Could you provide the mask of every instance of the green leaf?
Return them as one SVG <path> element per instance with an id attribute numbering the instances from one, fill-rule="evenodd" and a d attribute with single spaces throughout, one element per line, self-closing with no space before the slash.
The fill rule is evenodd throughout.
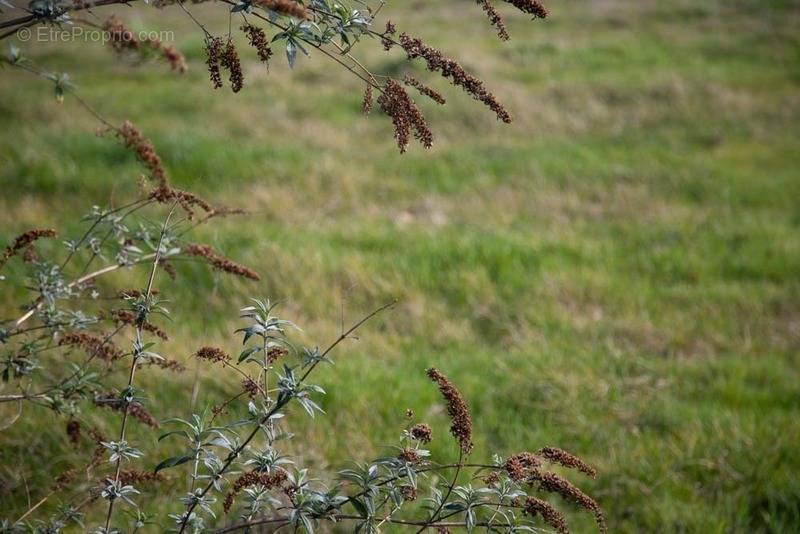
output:
<path id="1" fill-rule="evenodd" d="M 160 470 L 177 466 L 187 462 L 193 459 L 195 457 L 188 455 L 177 456 L 168 458 L 158 464 L 154 470 L 155 473 L 159 472 Z"/>
<path id="2" fill-rule="evenodd" d="M 242 351 L 238 359 L 238 364 L 249 358 L 253 354 L 261 350 L 261 346 L 257 346 L 253 347 L 250 347 Z"/>

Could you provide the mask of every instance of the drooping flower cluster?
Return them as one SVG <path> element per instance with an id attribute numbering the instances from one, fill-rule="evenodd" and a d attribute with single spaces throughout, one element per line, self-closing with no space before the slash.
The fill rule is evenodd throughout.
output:
<path id="1" fill-rule="evenodd" d="M 499 38 L 505 41 L 509 39 L 509 35 L 502 17 L 490 0 L 476 0 L 486 14 L 490 22 L 497 30 Z"/>
<path id="2" fill-rule="evenodd" d="M 234 44 L 232 40 L 228 40 L 220 60 L 222 66 L 228 70 L 229 74 L 229 80 L 232 92 L 237 93 L 243 88 L 244 82 L 244 77 L 239 56 Z"/>
<path id="3" fill-rule="evenodd" d="M 498 118 L 505 123 L 510 123 L 512 119 L 509 113 L 493 94 L 486 89 L 482 81 L 465 71 L 463 67 L 456 61 L 445 56 L 438 50 L 425 44 L 421 39 L 411 37 L 403 32 L 399 37 L 399 42 L 409 59 L 422 58 L 426 61 L 427 67 L 430 71 L 438 72 L 444 77 L 450 80 L 452 84 L 458 86 L 488 107 L 496 114 Z"/>
<path id="4" fill-rule="evenodd" d="M 541 516 L 544 521 L 560 534 L 568 534 L 569 530 L 564 516 L 551 505 L 543 500 L 532 496 L 528 496 L 525 501 L 524 508 L 524 512 L 531 517 Z"/>
<path id="5" fill-rule="evenodd" d="M 259 59 L 266 64 L 268 63 L 273 53 L 266 35 L 263 29 L 249 24 L 245 24 L 241 28 L 247 36 L 250 44 L 252 46 L 256 49 Z"/>
<path id="6" fill-rule="evenodd" d="M 600 507 L 597 502 L 582 491 L 568 480 L 555 473 L 542 471 L 538 469 L 532 469 L 526 481 L 531 484 L 537 483 L 540 490 L 557 494 L 564 498 L 593 513 L 600 532 L 604 534 L 607 530 L 604 516 Z"/>
<path id="7" fill-rule="evenodd" d="M 206 62 L 212 84 L 215 90 L 223 86 L 220 69 L 220 65 L 223 52 L 223 43 L 221 38 L 217 37 L 212 37 L 206 41 Z"/>
<path id="8" fill-rule="evenodd" d="M 419 109 L 402 86 L 390 78 L 386 83 L 384 91 L 377 99 L 382 111 L 391 118 L 394 126 L 394 135 L 401 152 L 405 152 L 410 142 L 412 131 L 416 139 L 426 148 L 431 148 L 433 141 L 433 135 L 424 117 Z"/>

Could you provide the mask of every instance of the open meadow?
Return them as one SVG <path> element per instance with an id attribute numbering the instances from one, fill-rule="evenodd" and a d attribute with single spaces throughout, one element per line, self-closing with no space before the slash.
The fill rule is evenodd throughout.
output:
<path id="1" fill-rule="evenodd" d="M 172 319 L 160 323 L 171 335 L 157 350 L 187 365 L 181 375 L 145 368 L 149 409 L 159 420 L 198 411 L 240 387 L 237 379 L 189 357 L 202 343 L 240 350 L 238 310 L 253 296 L 281 300 L 279 315 L 303 327 L 298 340 L 325 345 L 348 323 L 395 297 L 398 304 L 369 323 L 340 348 L 316 380 L 329 393 L 319 401 L 326 414 L 312 422 L 294 407 L 295 432 L 310 438 L 291 447 L 318 471 L 335 474 L 346 458 L 369 459 L 383 455 L 402 429 L 408 407 L 435 428 L 431 448 L 438 457 L 456 457 L 438 392 L 425 376 L 426 367 L 439 366 L 461 388 L 473 413 L 476 456 L 556 445 L 578 454 L 598 469 L 598 479 L 579 482 L 603 506 L 611 532 L 800 532 L 800 2 L 793 0 L 550 0 L 547 20 L 509 19 L 510 42 L 500 43 L 473 1 L 391 1 L 385 10 L 394 21 L 455 57 L 485 80 L 515 120 L 507 126 L 463 94 L 378 46 L 363 47 L 362 57 L 374 70 L 401 76 L 405 68 L 442 89 L 447 107 L 419 99 L 437 139 L 431 151 L 415 144 L 402 156 L 392 140 L 392 123 L 377 110 L 361 114 L 362 85 L 345 70 L 331 68 L 321 54 L 300 55 L 292 72 L 279 52 L 268 69 L 243 45 L 244 91 L 212 90 L 204 64 L 202 34 L 176 7 L 149 11 L 99 8 L 98 15 L 116 12 L 135 28 L 174 30 L 175 45 L 186 54 L 190 70 L 179 76 L 163 63 L 124 61 L 96 42 L 13 42 L 39 66 L 69 73 L 81 96 L 108 118 L 134 121 L 156 145 L 173 183 L 221 204 L 245 208 L 250 213 L 199 230 L 199 238 L 261 274 L 260 283 L 219 275 L 199 263 L 179 262 L 176 282 L 159 279 Z M 96 135 L 97 122 L 69 97 L 57 104 L 50 85 L 21 71 L 0 71 L 0 243 L 33 226 L 57 228 L 62 239 L 84 229 L 78 218 L 94 205 L 123 205 L 140 189 L 141 166 L 119 142 Z M 16 518 L 44 495 L 54 466 L 72 467 L 82 461 L 64 433 L 65 418 L 28 404 L 21 418 L 0 433 L 0 517 Z M 149 508 L 175 510 L 168 494 L 181 494 L 186 480 L 176 471 Z M 14 317 L 23 291 L 0 284 L 1 317 Z M 192 11 L 217 31 L 223 31 L 218 6 L 202 5 Z M 573 510 L 567 515 L 574 532 L 593 532 L 592 516 Z M 130 434 L 153 451 L 159 431 L 132 424 Z M 120 417 L 112 412 L 90 413 L 92 423 L 112 433 Z M 163 441 L 159 455 L 143 459 L 148 466 L 176 451 L 174 442 Z M 0 406 L 3 422 L 15 417 L 17 404 Z M 456 27 L 444 23 L 452 10 L 464 11 Z M 6 279 L 22 272 L 20 264 L 8 263 Z M 123 368 L 113 378 L 124 386 Z"/>

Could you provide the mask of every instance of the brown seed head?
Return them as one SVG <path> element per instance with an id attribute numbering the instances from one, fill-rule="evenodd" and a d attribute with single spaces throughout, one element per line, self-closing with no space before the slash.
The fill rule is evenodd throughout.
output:
<path id="1" fill-rule="evenodd" d="M 190 243 L 183 247 L 182 252 L 188 255 L 202 257 L 206 259 L 213 267 L 225 272 L 251 279 L 256 281 L 260 280 L 260 276 L 253 270 L 245 266 L 236 263 L 222 256 L 211 247 L 206 245 Z"/>
<path id="2" fill-rule="evenodd" d="M 305 7 L 301 4 L 293 0 L 254 0 L 253 4 L 262 8 L 276 12 L 280 14 L 302 19 L 308 18 L 308 13 Z"/>
<path id="3" fill-rule="evenodd" d="M 230 355 L 218 348 L 208 346 L 204 346 L 197 350 L 194 355 L 196 358 L 216 363 L 222 363 L 227 362 L 231 359 Z"/>
<path id="4" fill-rule="evenodd" d="M 167 181 L 167 176 L 160 157 L 157 153 L 153 144 L 149 139 L 145 138 L 140 130 L 129 121 L 125 121 L 116 131 L 125 148 L 133 150 L 141 163 L 149 170 L 151 175 L 161 187 L 166 187 Z"/>
<path id="5" fill-rule="evenodd" d="M 220 61 L 221 65 L 229 71 L 229 80 L 231 85 L 231 89 L 234 93 L 238 93 L 243 87 L 244 81 L 244 77 L 238 53 L 232 40 L 228 40 L 226 44 Z"/>
<path id="6" fill-rule="evenodd" d="M 362 104 L 362 110 L 365 115 L 369 114 L 372 108 L 373 102 L 373 88 L 371 84 L 367 84 L 364 94 Z"/>
<path id="7" fill-rule="evenodd" d="M 544 5 L 538 0 L 504 0 L 511 4 L 521 11 L 533 15 L 534 18 L 547 18 L 548 13 Z"/>
<path id="8" fill-rule="evenodd" d="M 403 448 L 398 455 L 398 458 L 409 464 L 417 464 L 420 462 L 420 458 L 418 454 L 414 449 L 408 448 Z"/>
<path id="9" fill-rule="evenodd" d="M 107 362 L 111 362 L 124 356 L 124 352 L 119 349 L 109 340 L 102 339 L 99 337 L 83 332 L 71 332 L 63 335 L 58 342 L 59 346 L 78 346 L 84 349 L 87 354 L 93 358 L 95 357 Z"/>
<path id="10" fill-rule="evenodd" d="M 493 94 L 486 89 L 482 81 L 465 71 L 459 63 L 445 56 L 438 50 L 427 45 L 420 39 L 410 37 L 406 33 L 402 33 L 399 37 L 400 44 L 410 60 L 421 57 L 426 61 L 427 67 L 430 71 L 438 72 L 444 77 L 450 80 L 452 84 L 458 86 L 491 109 L 499 119 L 509 124 L 512 120 L 509 113 Z"/>
<path id="11" fill-rule="evenodd" d="M 21 250 L 26 248 L 38 239 L 56 237 L 56 232 L 52 229 L 31 229 L 17 236 L 11 244 L 7 246 L 2 255 L 0 255 L 0 266 L 4 265 L 7 260 L 18 253 Z"/>
<path id="12" fill-rule="evenodd" d="M 422 94 L 428 97 L 435 102 L 441 105 L 445 105 L 446 101 L 442 95 L 432 88 L 425 85 L 414 77 L 406 74 L 404 78 L 404 83 L 409 86 L 413 87 Z"/>
<path id="13" fill-rule="evenodd" d="M 244 473 L 238 477 L 234 483 L 232 488 L 226 496 L 223 506 L 224 512 L 227 514 L 230 510 L 234 502 L 236 495 L 245 488 L 259 484 L 263 486 L 267 489 L 273 489 L 281 487 L 287 479 L 286 471 L 281 470 L 276 470 L 269 473 L 263 473 L 256 471 L 252 471 Z"/>
<path id="14" fill-rule="evenodd" d="M 460 392 L 445 375 L 435 368 L 430 368 L 427 372 L 428 377 L 438 385 L 439 389 L 447 404 L 448 413 L 452 422 L 450 429 L 451 432 L 459 444 L 462 453 L 467 454 L 471 451 L 473 446 L 471 438 L 472 428 L 472 420 L 467 406 Z"/>
<path id="15" fill-rule="evenodd" d="M 591 478 L 595 478 L 597 473 L 595 469 L 579 458 L 559 448 L 553 447 L 544 447 L 538 451 L 538 455 L 546 459 L 551 462 L 556 463 L 565 467 L 575 469 L 582 472 Z"/>
<path id="16" fill-rule="evenodd" d="M 569 530 L 564 516 L 551 505 L 545 501 L 528 495 L 525 502 L 524 512 L 531 517 L 541 516 L 544 521 L 560 534 L 569 534 Z"/>
<path id="17" fill-rule="evenodd" d="M 223 52 L 223 42 L 221 38 L 217 37 L 212 37 L 206 41 L 206 62 L 213 88 L 217 89 L 223 86 L 220 69 L 220 65 Z"/>
<path id="18" fill-rule="evenodd" d="M 79 444 L 81 436 L 81 425 L 79 421 L 72 419 L 67 422 L 66 428 L 66 432 L 72 445 L 76 446 Z"/>
<path id="19" fill-rule="evenodd" d="M 411 428 L 409 432 L 413 439 L 420 441 L 422 443 L 429 443 L 432 439 L 432 430 L 430 426 L 424 423 L 420 423 L 415 425 Z"/>
<path id="20" fill-rule="evenodd" d="M 259 58 L 263 63 L 267 64 L 273 53 L 266 35 L 263 29 L 249 24 L 245 24 L 241 28 L 247 36 L 250 45 L 256 49 Z"/>
<path id="21" fill-rule="evenodd" d="M 417 490 L 412 486 L 408 485 L 404 485 L 400 487 L 400 492 L 404 500 L 411 502 L 417 500 L 418 495 L 417 494 Z"/>
<path id="22" fill-rule="evenodd" d="M 412 131 L 416 139 L 426 148 L 431 148 L 433 141 L 433 135 L 428 126 L 426 120 L 419 109 L 402 86 L 390 78 L 386 83 L 383 93 L 378 97 L 377 101 L 381 108 L 392 120 L 394 127 L 394 135 L 401 153 L 405 152 L 409 144 Z"/>
<path id="23" fill-rule="evenodd" d="M 389 51 L 394 45 L 393 39 L 391 38 L 396 32 L 396 27 L 394 23 L 389 19 L 386 23 L 385 30 L 381 37 L 381 42 L 384 48 L 384 50 Z"/>
<path id="24" fill-rule="evenodd" d="M 541 490 L 561 495 L 564 499 L 568 500 L 593 513 L 597 524 L 601 533 L 608 532 L 603 513 L 596 501 L 584 493 L 570 482 L 562 477 L 554 473 L 534 469 L 531 470 L 527 481 L 530 483 L 538 482 Z"/>
<path id="25" fill-rule="evenodd" d="M 490 22 L 496 29 L 501 40 L 505 41 L 509 39 L 508 32 L 502 17 L 490 0 L 476 0 L 486 14 Z"/>

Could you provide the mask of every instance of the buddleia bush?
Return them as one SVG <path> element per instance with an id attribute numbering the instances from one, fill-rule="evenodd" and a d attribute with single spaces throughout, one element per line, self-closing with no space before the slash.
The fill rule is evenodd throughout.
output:
<path id="1" fill-rule="evenodd" d="M 596 477 L 594 469 L 572 453 L 550 446 L 509 455 L 501 450 L 489 458 L 473 459 L 471 403 L 443 371 L 431 366 L 426 375 L 439 392 L 452 424 L 448 430 L 433 428 L 409 410 L 391 452 L 381 458 L 354 458 L 335 473 L 319 472 L 288 453 L 294 420 L 324 417 L 324 391 L 314 380 L 334 360 L 337 348 L 378 313 L 391 313 L 392 302 L 377 307 L 324 346 L 303 345 L 296 339 L 297 324 L 280 316 L 276 303 L 256 296 L 239 308 L 240 329 L 222 347 L 198 343 L 178 360 L 162 355 L 159 346 L 170 338 L 168 317 L 181 300 L 170 293 L 170 284 L 187 262 L 202 262 L 212 269 L 254 284 L 261 278 L 255 270 L 194 239 L 196 228 L 245 213 L 172 186 L 167 168 L 152 142 L 130 121 L 112 122 L 79 96 L 67 74 L 49 72 L 12 45 L 2 64 L 51 82 L 58 100 L 70 96 L 100 121 L 100 133 L 126 147 L 141 164 L 148 180 L 140 197 L 115 207 L 93 206 L 83 217 L 79 235 L 63 235 L 54 228 L 32 228 L 12 240 L 0 254 L 0 289 L 10 296 L 29 295 L 5 310 L 20 309 L 19 315 L 0 321 L 0 404 L 25 406 L 25 418 L 48 409 L 63 418 L 63 429 L 42 428 L 41 432 L 60 432 L 82 455 L 82 462 L 61 471 L 42 461 L 50 479 L 48 486 L 27 488 L 33 498 L 26 511 L 2 521 L 2 532 L 201 532 L 342 530 L 371 533 L 387 530 L 410 530 L 569 531 L 558 500 L 592 514 L 601 533 L 607 529 L 599 504 L 558 472 L 569 469 L 579 476 Z M 192 12 L 197 2 L 155 1 L 153 8 L 181 10 L 202 32 L 209 80 L 214 88 L 240 92 L 248 85 L 233 32 L 240 31 L 258 59 L 269 64 L 281 51 L 292 68 L 301 56 L 315 51 L 352 73 L 364 87 L 363 109 L 368 114 L 375 104 L 392 121 L 399 150 L 406 151 L 412 138 L 429 148 L 435 135 L 409 92 L 446 104 L 438 90 L 409 75 L 396 79 L 370 71 L 354 54 L 362 46 L 380 46 L 388 52 L 399 50 L 410 61 L 418 61 L 484 105 L 502 122 L 512 122 L 511 114 L 482 82 L 445 54 L 381 18 L 388 2 L 311 0 L 220 0 L 213 5 L 223 18 L 240 21 L 225 35 L 211 34 Z M 4 18 L 2 40 L 23 28 L 70 23 L 101 28 L 113 53 L 165 60 L 178 75 L 189 68 L 182 52 L 151 37 L 136 36 L 116 14 L 102 20 L 80 16 L 96 7 L 136 3 L 117 0 L 32 1 L 20 16 Z M 172 417 L 165 420 L 149 412 L 148 402 L 166 373 L 183 373 L 187 358 L 233 376 L 238 387 L 197 413 L 183 413 L 184 406 L 169 406 Z M 151 506 L 168 478 L 180 472 L 189 483 L 169 502 L 170 513 L 154 514 Z M 500 12 L 490 0 L 477 1 L 502 40 L 510 38 Z M 505 0 L 508 5 L 533 18 L 546 18 L 547 12 L 537 0 Z M 117 427 L 111 435 L 92 425 L 96 411 L 116 415 Z M 435 457 L 427 447 L 434 440 L 453 439 L 453 457 Z M 130 427 L 135 424 L 157 436 L 157 446 L 131 440 Z M 12 436 L 17 420 L 13 416 L 2 432 Z M 44 505 L 55 500 L 64 503 L 55 509 Z M 167 457 L 165 448 L 181 452 Z"/>

